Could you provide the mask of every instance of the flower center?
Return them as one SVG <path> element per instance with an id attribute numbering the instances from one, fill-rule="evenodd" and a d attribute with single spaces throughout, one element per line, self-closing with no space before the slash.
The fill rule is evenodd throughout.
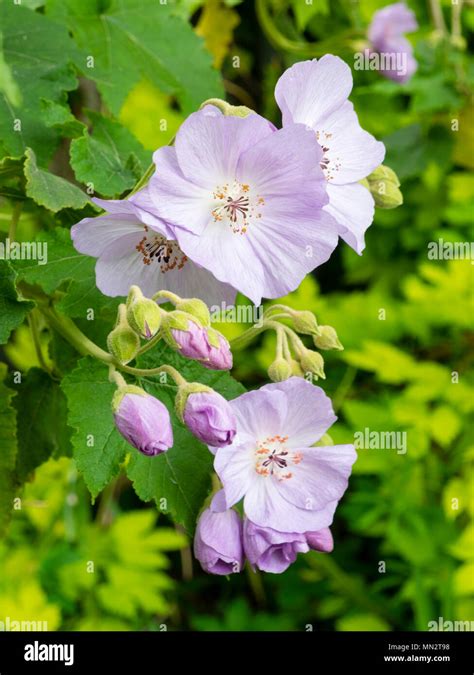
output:
<path id="1" fill-rule="evenodd" d="M 334 179 L 335 175 L 341 168 L 341 163 L 338 157 L 331 158 L 327 154 L 331 152 L 329 145 L 333 134 L 322 131 L 316 131 L 316 138 L 323 152 L 323 156 L 320 162 L 320 166 L 324 173 L 327 181 L 330 181 Z"/>
<path id="2" fill-rule="evenodd" d="M 187 260 L 187 256 L 181 251 L 176 241 L 167 239 L 161 235 L 149 230 L 148 226 L 144 226 L 145 234 L 135 249 L 143 256 L 143 265 L 150 265 L 154 261 L 160 265 L 160 270 L 164 273 L 174 269 L 182 269 Z"/>
<path id="3" fill-rule="evenodd" d="M 289 436 L 277 436 L 267 438 L 263 441 L 257 441 L 255 469 L 258 474 L 265 477 L 273 476 L 279 481 L 291 479 L 293 475 L 289 468 L 293 465 L 299 464 L 302 460 L 302 454 L 297 452 L 293 452 L 285 446 Z"/>
<path id="4" fill-rule="evenodd" d="M 222 186 L 217 186 L 213 194 L 213 198 L 216 204 L 211 213 L 215 222 L 222 222 L 227 225 L 229 225 L 234 233 L 245 234 L 253 221 L 262 217 L 261 208 L 265 203 L 264 198 L 258 195 L 253 195 L 250 186 L 246 184 L 235 181 L 231 184 L 227 183 Z"/>

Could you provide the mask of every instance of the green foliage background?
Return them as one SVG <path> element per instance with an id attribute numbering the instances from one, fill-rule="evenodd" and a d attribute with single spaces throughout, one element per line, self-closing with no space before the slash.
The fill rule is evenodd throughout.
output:
<path id="1" fill-rule="evenodd" d="M 420 68 L 409 84 L 397 85 L 370 71 L 355 71 L 352 98 L 363 127 L 386 143 L 387 163 L 400 177 L 405 205 L 393 211 L 377 211 L 362 258 L 342 244 L 331 259 L 282 302 L 316 312 L 319 322 L 335 326 L 346 351 L 328 354 L 324 387 L 338 411 L 339 421 L 331 432 L 336 442 L 348 442 L 361 429 L 407 431 L 407 454 L 389 450 L 360 450 L 354 473 L 334 522 L 335 553 L 306 555 L 282 575 L 234 575 L 229 579 L 207 576 L 191 558 L 190 539 L 195 516 L 210 489 L 211 455 L 180 426 L 174 451 L 158 461 L 132 454 L 114 430 L 109 404 L 113 389 L 104 367 L 80 356 L 47 325 L 38 308 L 45 294 L 53 295 L 58 309 L 103 347 L 118 301 L 101 296 L 94 285 L 94 260 L 74 252 L 67 228 L 93 211 L 84 192 L 90 186 L 103 197 L 118 197 L 131 189 L 146 169 L 154 149 L 169 142 L 182 120 L 207 98 L 226 95 L 231 102 L 248 105 L 279 124 L 272 88 L 285 68 L 299 60 L 334 52 L 352 65 L 374 11 L 388 3 L 381 0 L 321 0 L 203 1 L 105 0 L 0 0 L 0 237 L 4 241 L 14 228 L 18 242 L 37 238 L 49 244 L 49 265 L 0 261 L 0 381 L 0 614 L 0 619 L 47 621 L 49 629 L 98 630 L 303 630 L 426 630 L 431 620 L 474 620 L 474 534 L 472 413 L 474 406 L 472 310 L 473 268 L 470 260 L 429 260 L 427 246 L 433 240 L 471 242 L 474 187 L 472 103 L 473 62 L 468 55 L 474 32 L 474 6 L 464 3 L 459 26 L 451 1 L 443 0 L 444 24 L 434 26 L 427 2 L 410 0 L 421 28 L 412 38 Z M 271 336 L 266 336 L 235 356 L 234 378 L 181 362 L 165 349 L 143 364 L 143 368 L 164 358 L 233 399 L 245 388 L 263 385 L 275 349 Z M 171 387 L 151 379 L 140 384 L 172 406 Z M 245 325 L 226 323 L 216 326 L 231 338 L 243 332 Z M 83 439 L 92 425 L 96 446 L 88 449 Z M 12 499 L 21 498 L 21 507 L 9 514 Z M 86 320 L 92 306 L 96 320 Z"/>

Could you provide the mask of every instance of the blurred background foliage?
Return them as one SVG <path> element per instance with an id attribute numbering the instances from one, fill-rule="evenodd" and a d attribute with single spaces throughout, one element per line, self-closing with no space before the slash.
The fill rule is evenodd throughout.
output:
<path id="1" fill-rule="evenodd" d="M 430 620 L 474 620 L 474 532 L 472 415 L 474 404 L 472 309 L 473 271 L 472 260 L 430 260 L 427 254 L 430 241 L 471 241 L 474 188 L 473 63 L 469 56 L 474 30 L 474 3 L 441 1 L 442 20 L 433 21 L 429 2 L 410 0 L 420 27 L 411 37 L 420 68 L 410 82 L 400 86 L 371 71 L 355 71 L 352 99 L 363 127 L 385 142 L 388 163 L 399 175 L 405 203 L 394 211 L 377 211 L 361 258 L 342 243 L 330 260 L 282 302 L 315 312 L 320 323 L 334 325 L 346 350 L 327 354 L 325 389 L 332 398 L 340 419 L 331 432 L 335 442 L 349 442 L 357 430 L 407 431 L 407 452 L 360 449 L 349 489 L 338 510 L 333 528 L 336 549 L 332 555 L 308 553 L 282 575 L 234 575 L 228 580 L 203 574 L 192 559 L 187 538 L 154 509 L 143 508 L 124 479 L 114 483 L 92 504 L 71 459 L 64 456 L 41 465 L 26 488 L 7 537 L 0 546 L 0 618 L 47 620 L 50 629 L 139 630 L 185 629 L 206 630 L 426 630 Z M 78 90 L 64 81 L 61 102 L 54 92 L 30 92 L 41 99 L 41 122 L 49 134 L 47 147 L 30 142 L 44 169 L 81 183 L 92 169 L 99 193 L 108 196 L 131 189 L 154 149 L 170 141 L 185 116 L 204 98 L 225 93 L 231 102 L 247 105 L 280 124 L 272 90 L 279 76 L 292 62 L 332 52 L 353 65 L 353 53 L 363 48 L 368 22 L 384 0 L 261 0 L 257 2 L 228 0 L 168 0 L 174 23 L 161 27 L 147 0 L 23 1 L 24 9 L 64 25 L 63 41 L 75 36 L 71 59 L 89 80 L 81 79 Z M 151 49 L 147 64 L 113 24 L 111 62 L 102 62 L 96 79 L 80 65 L 90 39 L 101 37 L 84 26 L 88 11 L 97 16 L 115 9 L 142 9 L 129 27 L 143 49 Z M 235 375 L 248 389 L 265 383 L 274 352 L 273 336 L 266 336 L 235 356 Z M 31 203 L 24 208 L 19 238 L 28 239 L 38 229 L 76 222 L 75 208 L 47 209 Z M 4 361 L 23 372 L 39 365 L 29 328 L 21 325 L 4 351 Z M 193 31 L 202 39 L 224 81 L 196 64 Z M 2 188 L 0 231 L 7 232 L 16 177 Z M 97 153 L 109 161 L 114 187 L 86 160 Z M 13 103 L 18 93 L 7 69 L 1 70 L 0 89 Z M 245 330 L 243 324 L 223 323 L 216 326 L 231 338 Z M 76 113 L 81 96 L 92 110 L 88 119 Z M 11 138 L 1 137 L 5 150 L 14 155 Z M 59 348 L 63 365 L 71 358 L 63 343 Z M 64 151 L 71 143 L 71 169 Z M 99 321 L 93 330 L 105 336 Z M 94 573 L 84 571 L 91 560 Z M 73 77 L 65 65 L 64 78 Z"/>

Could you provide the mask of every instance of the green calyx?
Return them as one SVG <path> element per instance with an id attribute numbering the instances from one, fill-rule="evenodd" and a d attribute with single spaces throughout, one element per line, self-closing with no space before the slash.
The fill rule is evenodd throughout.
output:
<path id="1" fill-rule="evenodd" d="M 222 334 L 220 333 L 216 330 L 210 327 L 208 327 L 207 329 L 206 327 L 206 332 L 209 344 L 217 349 L 219 349 L 221 345 L 221 339 L 219 338 L 223 338 Z"/>
<path id="2" fill-rule="evenodd" d="M 400 182 L 395 172 L 389 167 L 382 165 L 376 169 L 362 182 L 370 191 L 374 199 L 376 206 L 380 208 L 389 209 L 395 208 L 403 203 L 403 196 L 399 188 Z"/>
<path id="3" fill-rule="evenodd" d="M 176 310 L 184 312 L 198 319 L 199 322 L 204 326 L 210 326 L 211 322 L 210 312 L 207 305 L 202 300 L 195 298 L 185 299 L 181 300 L 176 303 Z"/>
<path id="4" fill-rule="evenodd" d="M 138 336 L 128 323 L 127 316 L 126 305 L 120 304 L 118 312 L 118 317 L 116 326 L 107 337 L 107 344 L 109 352 L 114 356 L 117 361 L 122 364 L 127 364 L 136 357 L 140 347 L 140 341 Z"/>
<path id="5" fill-rule="evenodd" d="M 174 350 L 179 350 L 180 346 L 175 339 L 172 333 L 172 330 L 188 331 L 190 327 L 190 322 L 192 322 L 200 328 L 201 325 L 197 318 L 186 312 L 178 310 L 174 310 L 163 315 L 161 327 L 161 333 L 165 342 Z"/>
<path id="6" fill-rule="evenodd" d="M 319 335 L 319 329 L 315 315 L 311 312 L 307 310 L 298 311 L 292 310 L 290 312 L 295 330 L 299 333 L 307 335 Z"/>
<path id="7" fill-rule="evenodd" d="M 275 359 L 268 369 L 268 375 L 270 379 L 274 382 L 281 382 L 291 377 L 293 373 L 292 371 L 292 367 L 289 362 L 285 359 L 280 357 Z"/>
<path id="8" fill-rule="evenodd" d="M 216 98 L 212 98 L 207 100 L 201 104 L 200 109 L 201 109 L 208 105 L 211 105 L 217 108 L 226 116 L 234 116 L 244 118 L 252 114 L 255 114 L 255 111 L 251 109 L 246 106 L 235 106 L 230 104 L 222 99 Z"/>
<path id="9" fill-rule="evenodd" d="M 317 352 L 310 350 L 306 349 L 301 355 L 300 359 L 300 363 L 302 368 L 305 373 L 309 372 L 313 374 L 320 378 L 325 379 L 324 366 L 324 360 L 322 356 Z"/>
<path id="10" fill-rule="evenodd" d="M 184 412 L 189 395 L 196 393 L 211 393 L 215 390 L 207 386 L 197 382 L 191 382 L 179 386 L 175 400 L 175 410 L 180 421 L 184 423 Z"/>
<path id="11" fill-rule="evenodd" d="M 314 336 L 313 340 L 316 347 L 320 349 L 326 350 L 330 350 L 334 349 L 339 350 L 343 350 L 344 348 L 342 344 L 338 338 L 337 334 L 335 330 L 332 326 L 319 326 L 320 331 L 319 335 Z"/>
<path id="12" fill-rule="evenodd" d="M 160 327 L 162 311 L 154 301 L 144 297 L 138 286 L 131 286 L 127 301 L 127 320 L 132 329 L 142 337 L 150 340 L 158 331 Z"/>
<path id="13" fill-rule="evenodd" d="M 148 394 L 141 388 L 134 385 L 126 385 L 120 387 L 116 390 L 112 399 L 112 410 L 114 414 L 117 413 L 120 406 L 121 401 L 126 394 L 131 394 L 143 396 L 148 396 Z"/>

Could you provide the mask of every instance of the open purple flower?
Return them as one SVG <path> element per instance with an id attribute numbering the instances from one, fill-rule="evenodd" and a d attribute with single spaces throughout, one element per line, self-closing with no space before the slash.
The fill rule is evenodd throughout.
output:
<path id="1" fill-rule="evenodd" d="M 168 450 L 173 444 L 173 433 L 168 409 L 161 401 L 143 391 L 139 393 L 139 388 L 127 387 L 130 391 L 122 396 L 119 391 L 116 401 L 114 415 L 116 427 L 123 437 L 143 454 L 147 456 L 155 456 Z M 137 393 L 133 393 L 133 389 L 137 389 Z"/>
<path id="2" fill-rule="evenodd" d="M 320 551 L 329 552 L 333 550 L 333 540 L 329 528 L 325 528 L 317 532 L 311 533 L 297 533 L 279 532 L 271 528 L 257 526 L 246 517 L 243 528 L 243 541 L 245 554 L 250 564 L 265 572 L 280 573 L 286 570 L 296 559 L 298 553 L 306 553 L 311 549 Z"/>
<path id="3" fill-rule="evenodd" d="M 391 56 L 397 64 L 401 61 L 403 68 L 386 68 L 379 71 L 386 77 L 400 83 L 407 82 L 417 69 L 417 62 L 414 57 L 412 45 L 403 34 L 418 30 L 418 26 L 415 15 L 402 1 L 385 7 L 376 12 L 369 27 L 368 36 L 373 49 L 380 54 Z"/>
<path id="4" fill-rule="evenodd" d="M 367 176 L 382 163 L 385 153 L 384 145 L 360 127 L 353 105 L 347 100 L 353 85 L 351 70 L 338 56 L 326 55 L 319 60 L 315 59 L 297 63 L 285 71 L 278 81 L 275 90 L 275 98 L 282 112 L 283 127 L 291 126 L 295 123 L 301 123 L 312 129 L 322 149 L 322 157 L 318 160 L 326 178 L 329 203 L 323 207 L 337 221 L 339 234 L 359 255 L 365 247 L 364 234 L 372 222 L 374 213 L 374 201 L 369 191 L 358 182 Z"/>
<path id="5" fill-rule="evenodd" d="M 93 218 L 85 218 L 72 227 L 71 234 L 75 248 L 82 253 L 98 258 L 96 266 L 96 283 L 101 292 L 112 297 L 127 295 L 131 285 L 138 285 L 145 295 L 150 297 L 159 290 L 168 290 L 184 297 L 199 297 L 211 305 L 226 302 L 232 304 L 237 292 L 228 285 L 220 282 L 208 271 L 190 261 L 180 248 L 166 222 L 153 215 L 149 209 L 153 208 L 148 197 L 148 188 L 145 188 L 127 200 L 111 200 L 93 199 L 95 203 L 106 210 L 106 214 Z"/>
<path id="6" fill-rule="evenodd" d="M 254 113 L 244 118 L 222 115 L 215 107 L 208 106 L 189 116 L 178 132 L 174 147 L 159 148 L 154 155 L 156 172 L 148 185 L 156 214 L 169 224 L 181 248 L 190 259 L 209 270 L 221 281 L 232 285 L 258 304 L 262 297 L 276 298 L 294 290 L 308 272 L 327 260 L 337 243 L 336 223 L 322 208 L 328 202 L 324 176 L 319 164 L 324 158 L 313 131 L 296 124 L 275 132 L 265 119 Z"/>
<path id="7" fill-rule="evenodd" d="M 226 575 L 240 572 L 243 566 L 244 560 L 242 541 L 242 522 L 237 512 L 232 509 L 220 512 L 213 511 L 206 509 L 201 515 L 197 526 L 194 543 L 194 554 L 206 572 L 219 575 Z"/>
<path id="8" fill-rule="evenodd" d="M 228 509 L 244 497 L 244 511 L 250 521 L 259 527 L 268 527 L 280 532 L 300 533 L 315 532 L 330 526 L 338 503 L 347 487 L 352 465 L 357 457 L 353 445 L 343 445 L 312 447 L 336 419 L 329 399 L 321 389 L 300 378 L 294 377 L 280 383 L 274 383 L 244 394 L 230 402 L 237 419 L 237 433 L 231 445 L 217 449 L 214 466 L 223 485 L 225 505 Z M 213 503 L 214 508 L 224 500 L 220 498 Z"/>

